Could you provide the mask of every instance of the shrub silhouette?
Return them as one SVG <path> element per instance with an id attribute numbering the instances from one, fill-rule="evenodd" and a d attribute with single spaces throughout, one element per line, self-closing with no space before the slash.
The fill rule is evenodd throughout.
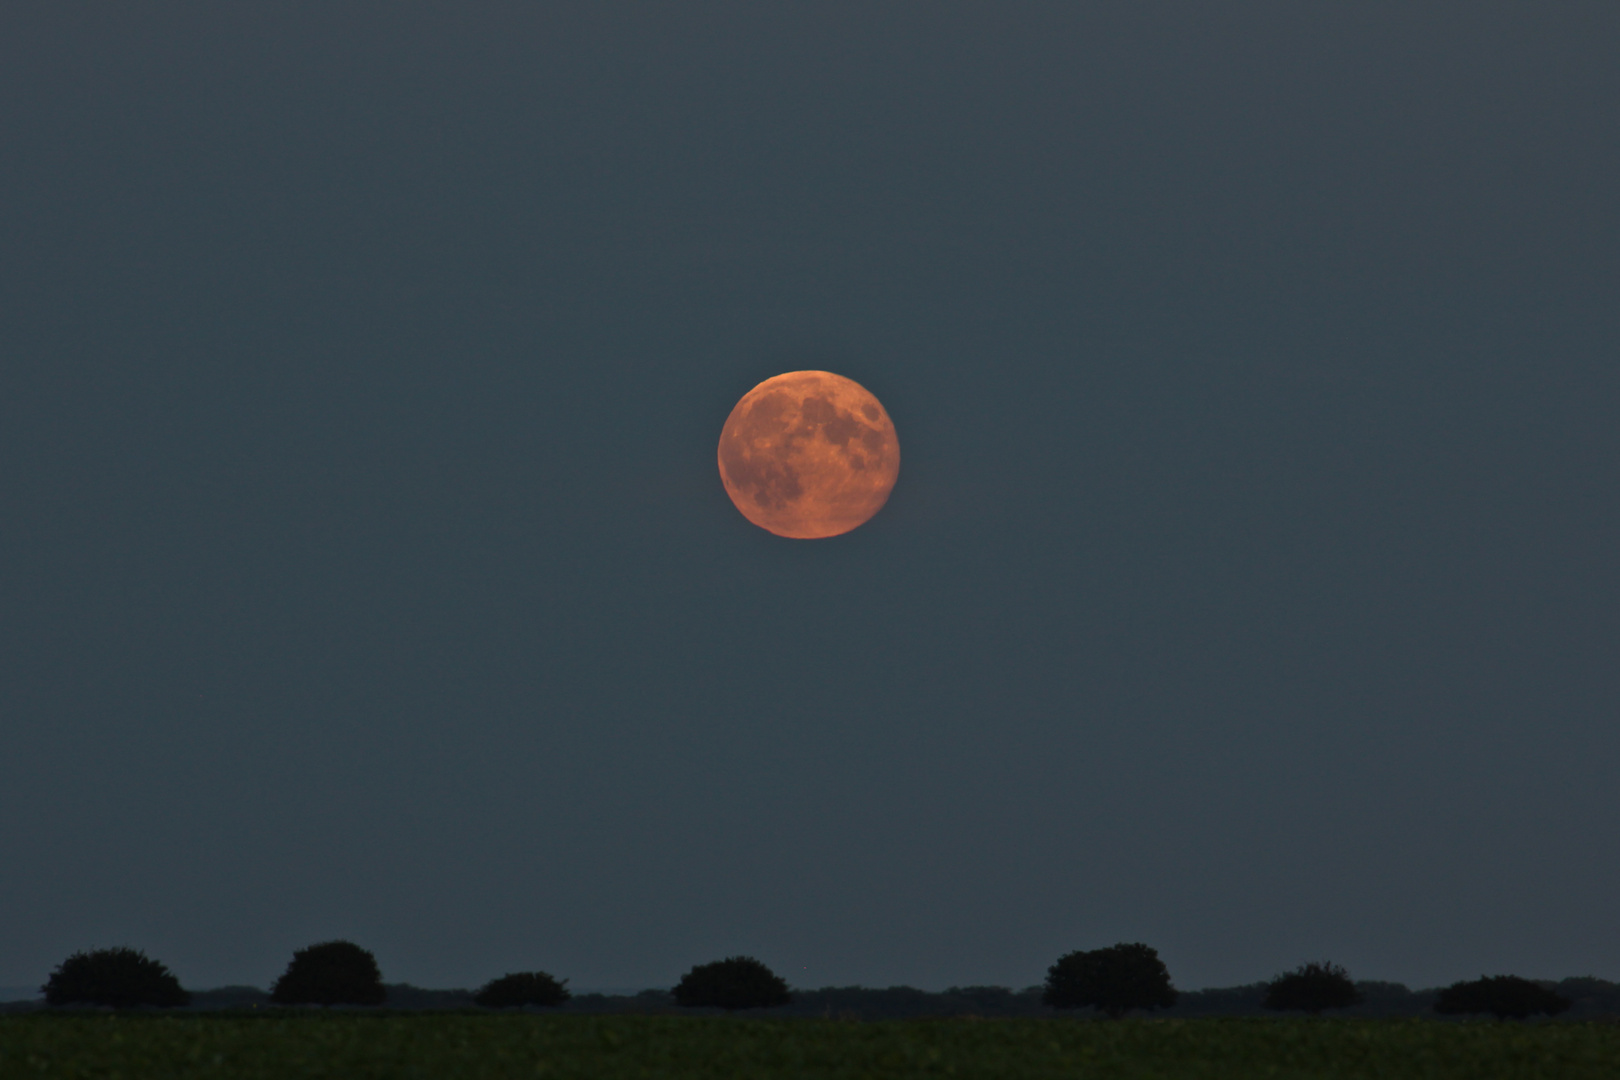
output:
<path id="1" fill-rule="evenodd" d="M 1067 953 L 1050 967 L 1042 996 L 1043 1003 L 1056 1008 L 1095 1007 L 1115 1020 L 1131 1009 L 1152 1009 L 1174 1005 L 1177 997 L 1166 968 L 1154 949 L 1139 943 L 1121 943 L 1108 948 Z"/>
<path id="2" fill-rule="evenodd" d="M 548 1007 L 560 1006 L 572 997 L 565 985 L 567 979 L 560 982 L 545 972 L 511 973 L 486 983 L 474 997 L 478 1005 L 491 1008 L 506 1008 L 530 1005 Z"/>
<path id="3" fill-rule="evenodd" d="M 1571 1007 L 1571 1000 L 1532 981 L 1514 976 L 1496 976 L 1455 983 L 1441 991 L 1434 1005 L 1434 1011 L 1444 1014 L 1467 1014 L 1490 1013 L 1501 1019 L 1522 1019 L 1533 1014 L 1557 1015 Z"/>
<path id="4" fill-rule="evenodd" d="M 138 1006 L 174 1007 L 189 1004 L 190 996 L 163 964 L 146 956 L 143 952 L 125 947 L 75 952 L 58 966 L 42 990 L 48 1005 L 90 1004 L 126 1008 Z"/>
<path id="5" fill-rule="evenodd" d="M 768 1007 L 787 1004 L 792 1000 L 786 983 L 762 963 L 750 957 L 738 956 L 692 968 L 672 991 L 676 1004 L 685 1007 L 718 1007 L 728 1010 Z"/>
<path id="6" fill-rule="evenodd" d="M 1363 998 L 1344 968 L 1325 962 L 1310 962 L 1293 971 L 1280 975 L 1267 984 L 1263 1003 L 1266 1009 L 1300 1011 L 1317 1014 L 1326 1009 L 1344 1008 L 1359 1003 Z"/>
<path id="7" fill-rule="evenodd" d="M 286 970 L 271 988 L 271 1002 L 283 1005 L 303 1004 L 334 1005 L 340 1004 L 369 1005 L 381 1004 L 387 996 L 374 955 L 347 940 L 314 944 L 296 952 Z"/>

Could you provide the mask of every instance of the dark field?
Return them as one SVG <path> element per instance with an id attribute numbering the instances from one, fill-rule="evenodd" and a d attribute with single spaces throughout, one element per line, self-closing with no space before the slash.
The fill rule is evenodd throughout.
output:
<path id="1" fill-rule="evenodd" d="M 1202 1019 L 1198 1020 L 920 1020 L 865 1023 L 833 1020 L 751 1020 L 720 1017 L 483 1015 L 334 1013 L 318 1015 L 24 1015 L 0 1018 L 0 1078 L 43 1076 L 108 1078 L 413 1077 L 436 1080 L 463 1077 L 697 1078 L 832 1077 L 1161 1077 L 1165 1078 L 1346 1077 L 1612 1079 L 1620 1074 L 1620 1026 L 1612 1023 L 1447 1023 L 1425 1020 Z"/>

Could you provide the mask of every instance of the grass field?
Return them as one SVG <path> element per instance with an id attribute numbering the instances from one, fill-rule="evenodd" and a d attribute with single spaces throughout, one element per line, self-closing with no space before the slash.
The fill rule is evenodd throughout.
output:
<path id="1" fill-rule="evenodd" d="M 832 1020 L 752 1020 L 721 1017 L 490 1015 L 486 1014 L 114 1015 L 37 1013 L 0 1018 L 0 1077 L 93 1077 L 103 1080 L 302 1077 L 361 1078 L 670 1078 L 868 1077 L 1147 1078 L 1407 1078 L 1474 1080 L 1535 1077 L 1562 1080 L 1620 1077 L 1620 1024 L 1447 1023 L 1425 1020 L 1200 1019 L 1196 1020 L 929 1020 L 862 1023 Z"/>

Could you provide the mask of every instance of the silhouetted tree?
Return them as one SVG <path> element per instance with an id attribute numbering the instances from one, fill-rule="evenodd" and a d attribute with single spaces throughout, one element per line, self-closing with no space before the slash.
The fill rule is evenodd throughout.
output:
<path id="1" fill-rule="evenodd" d="M 138 1006 L 174 1007 L 188 1005 L 190 996 L 164 964 L 147 957 L 143 952 L 125 947 L 73 953 L 54 970 L 42 990 L 48 1005 L 90 1004 L 126 1008 Z"/>
<path id="2" fill-rule="evenodd" d="M 1104 949 L 1072 952 L 1061 957 L 1049 970 L 1042 997 L 1043 1003 L 1056 1008 L 1095 1007 L 1115 1020 L 1131 1009 L 1152 1009 L 1174 1006 L 1177 996 L 1165 966 L 1154 949 L 1140 943 L 1120 944 Z"/>
<path id="3" fill-rule="evenodd" d="M 1363 998 L 1344 968 L 1327 962 L 1310 962 L 1293 971 L 1280 975 L 1267 984 L 1263 1004 L 1269 1010 L 1305 1011 L 1314 1015 L 1326 1009 L 1345 1008 L 1359 1003 Z"/>
<path id="4" fill-rule="evenodd" d="M 1514 976 L 1496 976 L 1455 983 L 1441 991 L 1434 1005 L 1435 1012 L 1446 1014 L 1467 1014 L 1490 1013 L 1501 1019 L 1522 1019 L 1533 1014 L 1557 1015 L 1570 1008 L 1571 1000 L 1532 981 Z"/>
<path id="5" fill-rule="evenodd" d="M 373 954 L 348 941 L 333 941 L 313 945 L 296 952 L 286 970 L 271 988 L 271 1001 L 281 1005 L 304 1004 L 335 1005 L 339 1004 L 380 1005 L 386 997 L 378 966 Z"/>
<path id="6" fill-rule="evenodd" d="M 566 980 L 560 982 L 545 972 L 509 973 L 485 984 L 475 996 L 476 1004 L 492 1008 L 504 1008 L 526 1006 L 556 1007 L 565 1003 L 572 996 L 565 986 Z"/>
<path id="7" fill-rule="evenodd" d="M 676 1004 L 685 1007 L 718 1007 L 729 1010 L 769 1007 L 788 1004 L 791 999 L 786 983 L 762 963 L 750 957 L 738 956 L 692 968 L 672 991 Z"/>

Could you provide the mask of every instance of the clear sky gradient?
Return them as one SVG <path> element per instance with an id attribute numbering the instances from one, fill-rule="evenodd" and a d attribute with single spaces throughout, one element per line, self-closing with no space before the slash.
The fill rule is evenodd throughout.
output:
<path id="1" fill-rule="evenodd" d="M 73 949 L 129 943 L 167 962 L 189 986 L 271 982 L 298 946 L 345 936 L 375 951 L 388 980 L 449 987 L 539 967 L 582 986 L 671 986 L 691 964 L 748 952 L 798 984 L 1035 984 L 1061 952 L 1139 939 L 1157 947 L 1183 988 L 1253 982 L 1312 958 L 1419 986 L 1496 973 L 1620 976 L 1620 572 L 1620 4 L 1235 2 L 1231 3 L 87 3 L 17 0 L 0 5 L 0 985 L 36 985 Z M 874 390 L 897 423 L 904 465 L 888 508 L 844 538 L 788 542 L 746 523 L 720 487 L 714 450 L 728 410 L 757 381 L 795 367 L 835 370 Z"/>

